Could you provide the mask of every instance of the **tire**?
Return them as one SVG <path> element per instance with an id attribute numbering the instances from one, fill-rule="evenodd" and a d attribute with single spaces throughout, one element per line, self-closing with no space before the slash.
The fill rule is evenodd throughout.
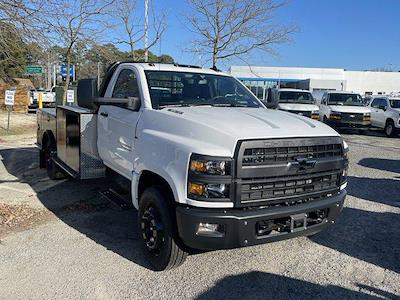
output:
<path id="1" fill-rule="evenodd" d="M 172 218 L 173 214 L 168 206 L 168 200 L 160 187 L 150 187 L 144 191 L 140 199 L 139 205 L 138 220 L 139 233 L 141 234 L 142 247 L 147 258 L 156 271 L 170 270 L 179 266 L 184 262 L 187 256 L 187 252 L 182 249 L 179 245 L 180 244 L 175 223 Z"/>
<path id="2" fill-rule="evenodd" d="M 386 136 L 391 137 L 393 137 L 395 134 L 396 128 L 395 130 L 394 122 L 391 120 L 387 120 L 385 126 L 384 130 L 386 135 Z"/>
<path id="3" fill-rule="evenodd" d="M 47 171 L 48 177 L 52 180 L 57 180 L 65 178 L 65 174 L 63 173 L 62 169 L 57 166 L 54 162 L 52 158 L 52 154 L 55 150 L 55 148 L 50 141 L 48 141 L 45 147 L 44 154 L 44 161 L 45 167 Z"/>

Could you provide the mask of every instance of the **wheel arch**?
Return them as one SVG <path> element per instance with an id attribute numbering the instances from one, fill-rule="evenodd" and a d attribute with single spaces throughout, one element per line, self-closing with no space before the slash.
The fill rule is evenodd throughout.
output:
<path id="1" fill-rule="evenodd" d="M 176 191 L 172 188 L 174 183 L 171 183 L 172 179 L 167 179 L 163 176 L 153 171 L 149 170 L 142 170 L 139 174 L 135 174 L 134 177 L 137 177 L 132 180 L 132 199 L 133 205 L 138 209 L 140 198 L 143 193 L 148 187 L 155 186 L 160 186 L 166 194 L 168 200 L 173 204 L 176 198 Z"/>

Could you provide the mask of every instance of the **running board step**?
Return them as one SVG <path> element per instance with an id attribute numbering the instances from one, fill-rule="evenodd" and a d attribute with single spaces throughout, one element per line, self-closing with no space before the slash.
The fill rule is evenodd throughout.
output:
<path id="1" fill-rule="evenodd" d="M 100 192 L 100 196 L 105 199 L 106 199 L 114 205 L 117 209 L 122 210 L 127 210 L 133 207 L 132 206 L 131 204 L 130 204 L 128 199 L 125 198 L 128 198 L 121 195 L 112 189 L 107 189 L 109 190 L 102 191 Z"/>

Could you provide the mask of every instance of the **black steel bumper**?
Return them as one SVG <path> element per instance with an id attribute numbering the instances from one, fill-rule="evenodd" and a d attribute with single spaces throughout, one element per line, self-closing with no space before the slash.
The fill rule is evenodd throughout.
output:
<path id="1" fill-rule="evenodd" d="M 330 224 L 337 218 L 343 207 L 344 200 L 346 196 L 346 191 L 344 190 L 339 193 L 328 198 L 293 206 L 273 207 L 262 209 L 253 209 L 249 210 L 237 209 L 228 209 L 224 210 L 220 209 L 184 207 L 180 206 L 176 209 L 177 224 L 180 237 L 185 245 L 195 249 L 208 250 L 227 249 L 260 244 L 292 238 L 299 236 L 305 236 L 314 234 L 322 230 Z M 282 232 L 261 236 L 257 234 L 257 226 L 258 222 L 269 220 L 273 220 L 295 216 L 301 214 L 314 212 L 322 209 L 327 209 L 327 214 L 325 219 L 320 223 L 314 225 L 301 227 L 288 232 Z M 206 223 L 215 223 L 223 225 L 225 229 L 225 235 L 222 237 L 212 237 L 200 236 L 196 234 L 199 222 Z"/>

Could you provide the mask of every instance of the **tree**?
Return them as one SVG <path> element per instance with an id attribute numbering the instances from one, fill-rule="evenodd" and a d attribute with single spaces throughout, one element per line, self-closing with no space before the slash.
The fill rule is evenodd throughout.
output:
<path id="1" fill-rule="evenodd" d="M 214 68 L 220 60 L 235 57 L 242 58 L 255 50 L 261 50 L 270 53 L 274 53 L 274 45 L 288 41 L 290 35 L 296 29 L 292 26 L 286 26 L 276 25 L 272 23 L 274 12 L 283 5 L 273 0 L 187 0 L 192 8 L 191 15 L 187 17 L 191 29 L 198 37 L 193 42 L 192 52 L 203 55 L 211 59 Z"/>
<path id="2" fill-rule="evenodd" d="M 28 52 L 27 46 L 20 37 L 19 35 L 15 34 L 16 29 L 15 26 L 4 22 L 0 22 L 0 43 L 1 47 L 0 54 L 0 78 L 10 82 L 14 77 L 19 77 L 23 75 L 25 68 L 27 60 L 27 56 Z"/>
<path id="3" fill-rule="evenodd" d="M 138 58 L 137 54 L 139 53 L 134 51 L 138 43 L 145 38 L 145 31 L 143 19 L 135 12 L 137 1 L 135 0 L 116 0 L 114 7 L 114 14 L 119 21 L 116 25 L 117 28 L 122 30 L 125 33 L 123 37 L 117 38 L 115 44 L 127 45 L 129 48 L 129 57 L 130 59 L 139 61 L 144 59 L 144 50 Z M 162 36 L 166 28 L 165 19 L 165 15 L 156 16 L 153 10 L 151 26 L 152 30 L 152 37 L 147 47 L 148 50 L 158 43 Z"/>
<path id="4" fill-rule="evenodd" d="M 65 104 L 67 90 L 70 82 L 70 66 L 75 48 L 77 44 L 88 45 L 95 42 L 105 30 L 109 28 L 109 24 L 107 22 L 107 18 L 104 17 L 115 0 L 82 0 L 78 1 L 58 0 L 53 0 L 52 5 L 47 8 L 47 17 L 46 21 L 51 25 L 52 32 L 51 36 L 53 41 L 65 49 L 66 69 L 67 74 L 66 79 L 63 100 Z"/>

